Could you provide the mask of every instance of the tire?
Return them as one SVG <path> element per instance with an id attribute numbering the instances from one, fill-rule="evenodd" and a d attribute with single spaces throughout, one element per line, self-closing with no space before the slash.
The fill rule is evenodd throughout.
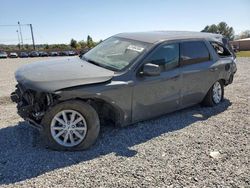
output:
<path id="1" fill-rule="evenodd" d="M 218 81 L 216 81 L 209 90 L 206 95 L 202 103 L 203 105 L 212 107 L 220 103 L 224 98 L 224 85 L 222 81 L 220 80 Z M 216 85 L 218 86 L 219 83 L 221 90 L 221 96 L 217 101 L 214 96 L 214 92 L 213 90 Z"/>
<path id="2" fill-rule="evenodd" d="M 95 143 L 99 134 L 100 126 L 99 118 L 97 112 L 88 104 L 78 100 L 74 100 L 72 101 L 66 101 L 58 104 L 53 107 L 47 111 L 43 118 L 41 123 L 44 128 L 43 134 L 44 140 L 46 144 L 49 148 L 54 150 L 71 151 L 83 150 L 88 148 Z M 67 123 L 65 123 L 65 116 L 66 118 Z M 66 139 L 66 142 L 63 140 Z"/>

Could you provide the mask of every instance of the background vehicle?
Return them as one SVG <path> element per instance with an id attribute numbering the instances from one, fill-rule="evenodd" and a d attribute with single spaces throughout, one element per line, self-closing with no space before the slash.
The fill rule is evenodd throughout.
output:
<path id="1" fill-rule="evenodd" d="M 68 51 L 68 55 L 70 56 L 74 56 L 78 54 L 74 51 Z"/>
<path id="2" fill-rule="evenodd" d="M 81 50 L 80 53 L 79 57 L 81 58 L 84 54 L 88 52 L 90 49 L 83 49 L 85 50 Z"/>
<path id="3" fill-rule="evenodd" d="M 20 58 L 25 58 L 29 57 L 29 54 L 26 52 L 20 52 L 19 55 Z"/>
<path id="4" fill-rule="evenodd" d="M 39 57 L 39 53 L 37 51 L 33 51 L 29 53 L 29 57 Z"/>
<path id="5" fill-rule="evenodd" d="M 9 55 L 10 58 L 18 58 L 18 54 L 15 52 L 11 52 Z"/>
<path id="6" fill-rule="evenodd" d="M 40 53 L 39 51 L 39 56 L 42 57 L 48 57 L 48 53 L 43 51 L 41 51 Z"/>
<path id="7" fill-rule="evenodd" d="M 63 51 L 59 52 L 59 55 L 62 56 L 69 56 L 69 51 Z"/>
<path id="8" fill-rule="evenodd" d="M 6 52 L 2 51 L 0 51 L 0 58 L 7 58 L 8 56 Z"/>
<path id="9" fill-rule="evenodd" d="M 50 56 L 58 56 L 59 55 L 58 52 L 50 52 Z"/>
<path id="10" fill-rule="evenodd" d="M 43 62 L 22 66 L 16 73 L 17 89 L 11 96 L 12 100 L 18 104 L 18 114 L 32 124 L 44 130 L 45 139 L 51 148 L 61 150 L 79 150 L 89 148 L 95 141 L 99 133 L 100 124 L 105 124 L 106 120 L 118 126 L 123 126 L 162 115 L 174 111 L 188 107 L 198 103 L 202 103 L 207 106 L 215 106 L 223 100 L 224 94 L 224 87 L 233 82 L 233 77 L 236 71 L 236 67 L 234 55 L 223 42 L 223 36 L 215 34 L 192 32 L 144 32 L 140 33 L 122 33 L 109 38 L 82 56 L 82 59 L 74 58 L 57 60 L 53 63 L 49 62 Z"/>

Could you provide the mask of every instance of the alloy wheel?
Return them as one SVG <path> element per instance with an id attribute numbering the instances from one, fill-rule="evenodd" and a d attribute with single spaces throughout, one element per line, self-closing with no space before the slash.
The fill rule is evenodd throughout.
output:
<path id="1" fill-rule="evenodd" d="M 50 128 L 52 137 L 57 143 L 63 146 L 70 147 L 72 147 L 77 145 L 81 143 L 84 139 L 86 135 L 87 131 L 87 124 L 85 118 L 78 112 L 74 110 L 63 110 L 56 114 L 53 119 L 52 119 Z"/>
<path id="2" fill-rule="evenodd" d="M 221 84 L 217 81 L 213 86 L 213 101 L 217 104 L 221 101 L 222 97 L 222 91 Z"/>

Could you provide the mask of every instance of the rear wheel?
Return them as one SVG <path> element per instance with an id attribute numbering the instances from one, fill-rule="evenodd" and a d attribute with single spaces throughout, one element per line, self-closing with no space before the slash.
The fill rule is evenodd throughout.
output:
<path id="1" fill-rule="evenodd" d="M 216 81 L 213 85 L 209 90 L 203 101 L 203 104 L 207 106 L 214 106 L 218 104 L 223 100 L 224 96 L 224 85 L 222 81 Z"/>
<path id="2" fill-rule="evenodd" d="M 77 150 L 81 150 L 89 148 L 96 140 L 98 136 L 100 127 L 99 119 L 97 114 L 95 110 L 89 105 L 81 101 L 74 100 L 76 101 L 69 101 L 63 102 L 55 106 L 46 113 L 42 121 L 42 125 L 44 126 L 44 137 L 48 146 L 52 149 L 59 150 L 70 150 L 74 151 Z"/>

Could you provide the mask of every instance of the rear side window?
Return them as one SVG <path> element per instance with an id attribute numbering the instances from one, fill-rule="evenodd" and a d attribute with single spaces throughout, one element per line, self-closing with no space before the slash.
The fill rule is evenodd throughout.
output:
<path id="1" fill-rule="evenodd" d="M 210 58 L 209 52 L 204 42 L 202 41 L 188 41 L 190 42 L 185 42 L 181 43 L 181 56 L 182 64 L 184 65 L 198 63 L 208 61 Z"/>
<path id="2" fill-rule="evenodd" d="M 232 56 L 232 55 L 228 49 L 223 45 L 217 42 L 210 42 L 216 52 L 219 56 L 220 57 L 224 58 L 222 57 L 227 57 Z"/>

